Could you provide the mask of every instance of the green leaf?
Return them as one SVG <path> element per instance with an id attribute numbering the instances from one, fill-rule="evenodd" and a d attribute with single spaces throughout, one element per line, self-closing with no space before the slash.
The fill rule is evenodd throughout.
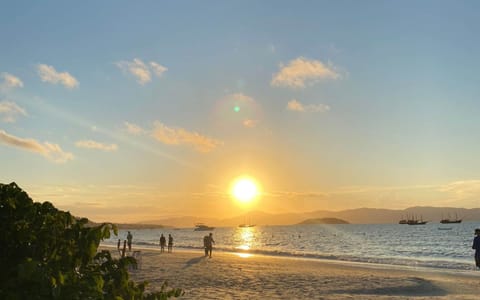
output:
<path id="1" fill-rule="evenodd" d="M 154 299 L 165 299 L 183 294 L 181 289 L 167 289 L 165 284 L 160 292 L 146 294 L 145 290 L 147 283 L 136 283 L 129 279 L 128 266 L 136 264 L 136 259 L 129 257 L 115 260 L 107 249 L 97 253 L 100 241 L 105 238 L 109 238 L 111 229 L 118 236 L 118 229 L 114 224 L 106 223 L 99 226 L 89 226 L 86 218 L 75 219 L 70 213 L 56 209 L 50 202 L 36 203 L 14 183 L 8 185 L 0 184 L 0 219 L 2 226 L 0 233 L 0 240 L 9 242 L 2 245 L 2 256 L 0 256 L 0 265 L 3 269 L 0 273 L 0 299 Z"/>

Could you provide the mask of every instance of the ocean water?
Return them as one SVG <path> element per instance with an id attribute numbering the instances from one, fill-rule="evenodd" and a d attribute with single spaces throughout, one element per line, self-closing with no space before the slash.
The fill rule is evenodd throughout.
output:
<path id="1" fill-rule="evenodd" d="M 296 257 L 304 257 L 314 259 L 327 259 L 356 262 L 363 262 L 404 266 L 436 268 L 460 270 L 474 270 L 473 250 L 471 249 L 475 228 L 480 228 L 480 222 L 465 222 L 460 224 L 448 224 L 430 223 L 426 225 L 414 226 L 396 224 L 366 225 L 349 224 L 341 225 L 305 225 L 283 226 L 259 226 L 247 228 L 228 227 L 222 228 L 216 228 L 212 231 L 215 242 L 214 251 L 225 251 L 249 254 L 257 254 Z M 143 247 L 159 248 L 159 238 L 162 232 L 166 237 L 172 233 L 175 248 L 188 249 L 198 249 L 200 254 L 203 247 L 203 237 L 210 232 L 195 231 L 191 228 L 173 229 L 150 229 L 130 230 L 133 235 L 133 247 Z M 116 246 L 118 239 L 126 239 L 127 230 L 119 230 L 119 235 L 103 242 L 103 244 Z"/>

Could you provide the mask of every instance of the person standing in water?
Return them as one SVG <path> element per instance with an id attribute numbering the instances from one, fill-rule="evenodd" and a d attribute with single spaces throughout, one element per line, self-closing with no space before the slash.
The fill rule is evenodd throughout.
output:
<path id="1" fill-rule="evenodd" d="M 475 259 L 476 267 L 479 268 L 480 268 L 480 228 L 476 228 L 478 229 L 475 229 L 475 237 L 473 241 L 472 249 L 475 249 Z"/>
<path id="2" fill-rule="evenodd" d="M 161 253 L 165 252 L 164 251 L 164 250 L 166 243 L 166 239 L 164 235 L 162 234 L 161 233 L 160 241 Z"/>
<path id="3" fill-rule="evenodd" d="M 173 236 L 172 238 L 171 234 L 169 234 L 168 241 L 168 252 L 171 253 L 173 249 Z"/>

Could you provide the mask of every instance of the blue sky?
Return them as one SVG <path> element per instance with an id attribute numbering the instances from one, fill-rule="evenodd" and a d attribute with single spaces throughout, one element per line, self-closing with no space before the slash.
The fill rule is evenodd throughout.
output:
<path id="1" fill-rule="evenodd" d="M 2 47 L 0 51 L 0 182 L 16 181 L 38 200 L 48 200 L 61 207 L 97 219 L 133 220 L 182 214 L 211 215 L 212 209 L 230 216 L 239 209 L 258 209 L 275 212 L 372 207 L 402 208 L 419 205 L 479 207 L 480 188 L 477 132 L 480 128 L 477 75 L 480 47 L 477 36 L 479 5 L 474 1 L 367 1 L 305 1 L 171 2 L 84 1 L 75 3 L 56 1 L 28 2 L 3 2 L 0 17 Z M 245 174 L 255 177 L 264 194 L 253 206 L 240 208 L 228 195 L 228 186 L 234 178 Z"/>

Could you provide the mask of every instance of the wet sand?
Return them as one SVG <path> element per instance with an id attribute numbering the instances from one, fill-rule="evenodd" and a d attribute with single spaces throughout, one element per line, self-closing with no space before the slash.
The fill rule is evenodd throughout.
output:
<path id="1" fill-rule="evenodd" d="M 212 259 L 205 258 L 202 251 L 176 251 L 172 253 L 160 253 L 159 251 L 142 249 L 140 268 L 131 272 L 132 279 L 137 281 L 146 280 L 150 282 L 148 290 L 159 290 L 164 281 L 168 281 L 169 286 L 182 288 L 186 292 L 182 299 L 373 299 L 480 299 L 480 272 L 468 271 L 444 271 L 396 267 L 391 266 L 288 258 L 283 257 L 254 255 L 248 256 L 232 253 L 214 252 Z"/>

